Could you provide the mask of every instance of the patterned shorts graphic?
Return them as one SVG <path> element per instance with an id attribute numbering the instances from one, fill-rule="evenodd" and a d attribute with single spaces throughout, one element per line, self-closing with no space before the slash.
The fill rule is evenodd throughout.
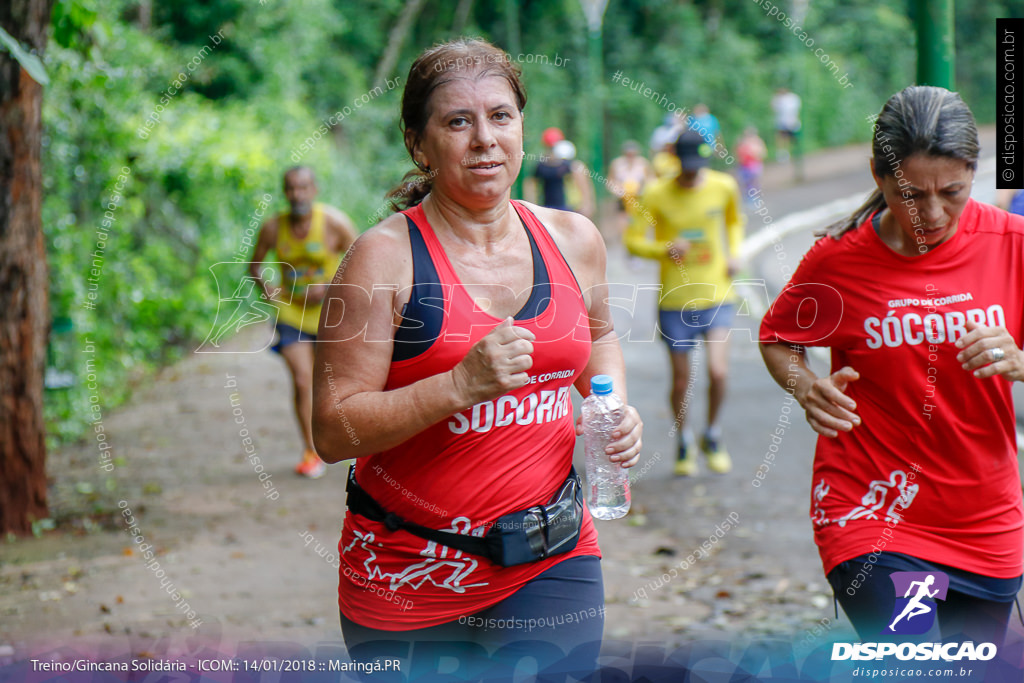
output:
<path id="1" fill-rule="evenodd" d="M 882 631 L 886 634 L 917 635 L 926 633 L 935 621 L 937 609 L 936 600 L 945 600 L 950 579 L 944 572 L 893 572 L 890 577 L 893 582 L 896 596 L 896 603 L 888 626 Z"/>

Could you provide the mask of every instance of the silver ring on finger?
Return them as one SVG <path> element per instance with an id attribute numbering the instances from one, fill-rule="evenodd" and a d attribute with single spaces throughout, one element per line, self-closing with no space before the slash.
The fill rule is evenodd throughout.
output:
<path id="1" fill-rule="evenodd" d="M 1001 348 L 996 348 L 991 349 L 992 361 L 993 363 L 1001 361 L 1005 358 L 1005 351 Z"/>

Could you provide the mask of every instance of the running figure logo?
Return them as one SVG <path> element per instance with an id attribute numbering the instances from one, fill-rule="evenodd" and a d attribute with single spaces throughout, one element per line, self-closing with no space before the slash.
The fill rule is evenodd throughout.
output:
<path id="1" fill-rule="evenodd" d="M 886 634 L 917 635 L 926 633 L 931 627 L 935 620 L 937 610 L 935 600 L 945 600 L 949 582 L 948 576 L 942 572 L 895 572 L 891 575 L 896 595 L 896 602 L 889 625 L 882 632 Z"/>
<path id="2" fill-rule="evenodd" d="M 263 300 L 255 279 L 249 275 L 243 275 L 239 280 L 236 262 L 219 262 L 209 267 L 218 290 L 218 305 L 210 331 L 195 353 L 225 353 L 220 344 L 249 325 L 266 323 L 264 333 L 253 338 L 252 345 L 259 347 L 232 351 L 238 353 L 253 353 L 267 349 L 274 340 L 273 325 L 277 323 L 279 310 L 275 304 Z M 275 266 L 288 276 L 294 270 L 290 264 L 275 262 L 266 262 L 261 276 L 269 280 Z M 224 298 L 222 285 L 232 287 L 230 296 Z M 273 294 L 277 295 L 282 291 L 279 285 Z"/>

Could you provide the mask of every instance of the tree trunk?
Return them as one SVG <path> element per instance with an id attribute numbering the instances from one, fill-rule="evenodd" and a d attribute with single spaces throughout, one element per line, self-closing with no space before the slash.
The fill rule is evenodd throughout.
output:
<path id="1" fill-rule="evenodd" d="M 402 46 L 410 31 L 418 14 L 423 6 L 424 0 L 407 0 L 398 20 L 389 34 L 388 43 L 384 53 L 377 67 L 374 79 L 374 85 L 382 85 L 391 75 L 398 61 Z"/>
<path id="2" fill-rule="evenodd" d="M 140 0 L 138 7 L 138 15 L 137 24 L 140 30 L 148 32 L 151 28 L 152 16 L 152 0 Z"/>
<path id="3" fill-rule="evenodd" d="M 459 0 L 455 15 L 455 20 L 453 28 L 453 35 L 458 36 L 462 34 L 465 29 L 468 22 L 473 3 L 473 0 Z"/>
<path id="4" fill-rule="evenodd" d="M 49 324 L 47 266 L 41 219 L 41 120 L 42 86 L 35 82 L 6 49 L 0 52 L 0 532 L 30 533 L 33 521 L 47 517 L 44 425 L 42 400 L 46 340 Z M 28 49 L 40 57 L 45 47 L 52 0 L 3 0 L 0 4 L 0 26 Z"/>

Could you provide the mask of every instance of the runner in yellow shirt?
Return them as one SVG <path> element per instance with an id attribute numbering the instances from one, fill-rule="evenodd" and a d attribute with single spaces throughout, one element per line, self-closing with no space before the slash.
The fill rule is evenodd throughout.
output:
<path id="1" fill-rule="evenodd" d="M 711 471 L 723 474 L 731 469 L 731 460 L 723 444 L 718 419 L 725 395 L 728 366 L 728 334 L 735 312 L 734 296 L 731 291 L 731 279 L 738 267 L 737 258 L 744 234 L 745 217 L 741 211 L 738 185 L 731 176 L 706 168 L 713 150 L 697 131 L 686 131 L 676 140 L 675 149 L 681 168 L 677 176 L 656 180 L 643 191 L 625 237 L 626 247 L 635 255 L 661 261 L 662 292 L 659 308 L 659 326 L 662 337 L 669 346 L 673 374 L 671 400 L 679 442 L 675 473 L 681 476 L 696 475 L 695 440 L 685 427 L 687 392 L 690 380 L 690 352 L 698 343 L 697 336 L 702 334 L 708 343 L 705 347 L 709 374 L 708 425 L 699 444 Z"/>
<path id="2" fill-rule="evenodd" d="M 323 298 L 343 255 L 356 239 L 355 226 L 346 214 L 336 208 L 316 202 L 317 188 L 313 171 L 308 167 L 297 165 L 284 174 L 284 190 L 291 211 L 268 219 L 261 228 L 250 264 L 250 273 L 260 285 L 266 299 L 275 303 L 280 311 L 276 325 L 277 341 L 271 348 L 283 357 L 292 376 L 294 395 L 294 407 L 304 444 L 304 453 L 295 470 L 298 474 L 312 478 L 321 477 L 326 467 L 314 450 L 311 427 L 313 347 L 309 342 L 315 341 Z M 270 250 L 276 250 L 282 281 L 280 287 L 275 287 L 262 278 L 263 262 Z"/>

